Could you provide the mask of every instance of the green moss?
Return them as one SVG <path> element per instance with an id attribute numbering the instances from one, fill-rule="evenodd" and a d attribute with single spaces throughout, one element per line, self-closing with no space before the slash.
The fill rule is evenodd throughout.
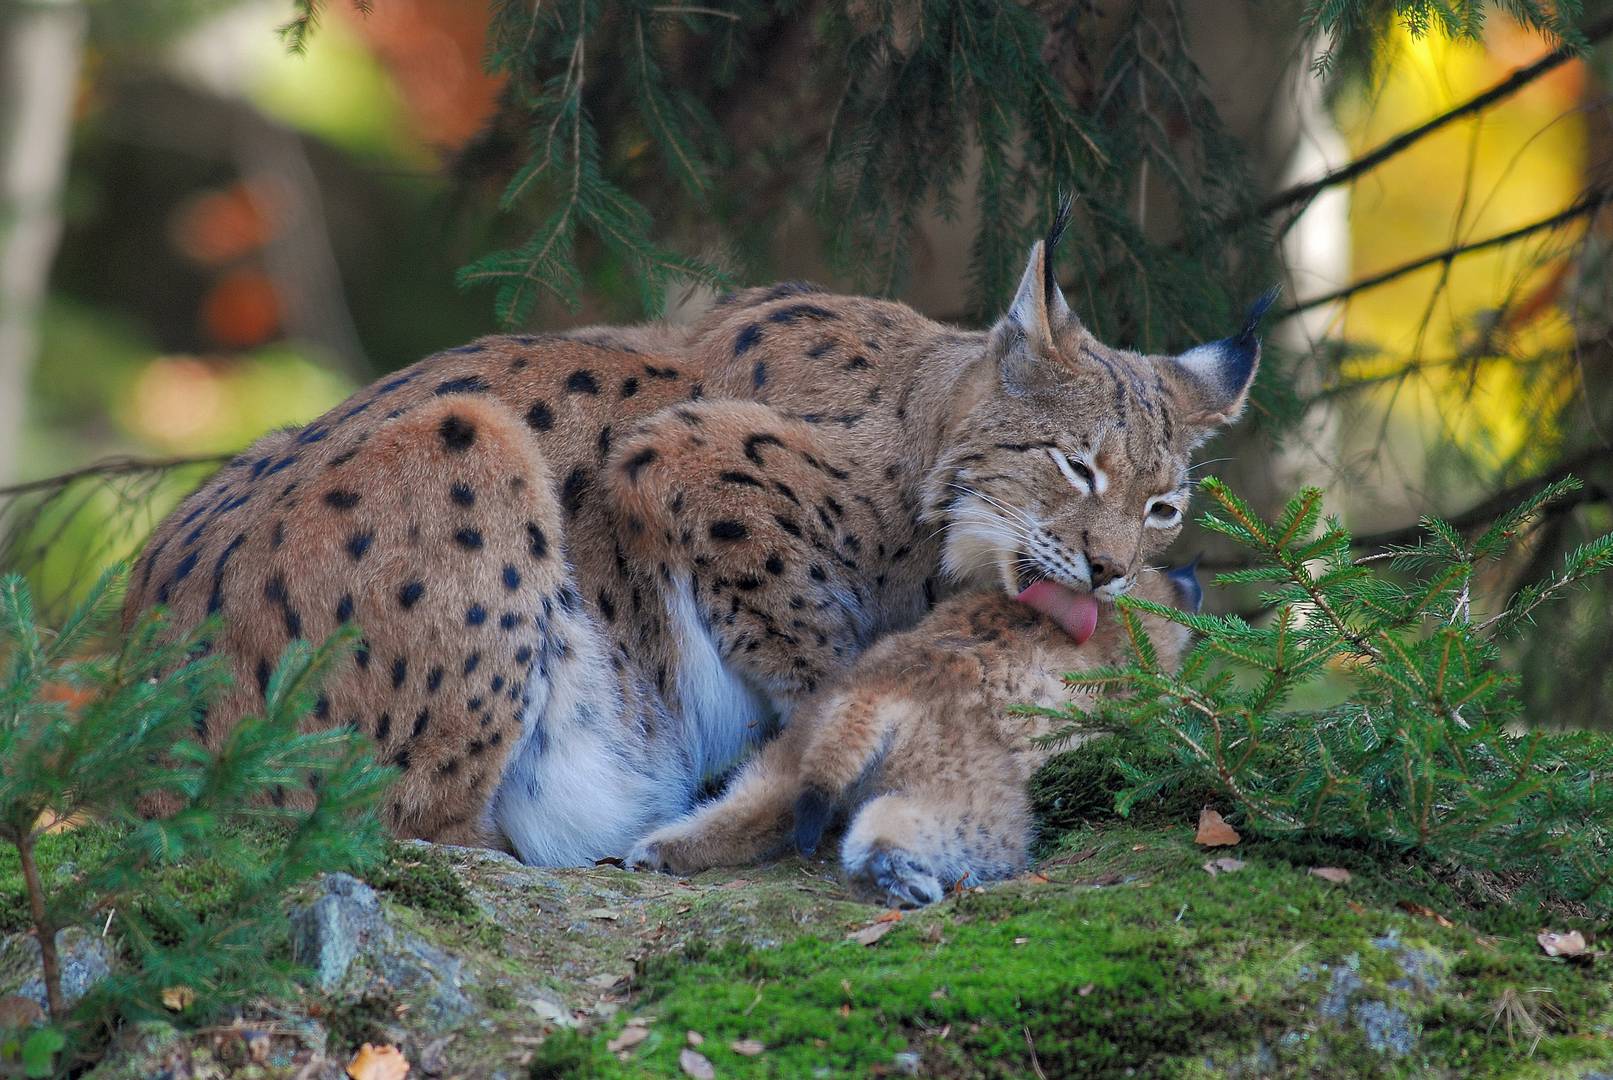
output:
<path id="1" fill-rule="evenodd" d="M 486 921 L 483 912 L 470 895 L 455 869 L 453 861 L 442 851 L 422 845 L 390 843 L 384 861 L 368 878 L 370 884 L 397 902 L 422 912 L 450 920 L 478 924 Z"/>
<path id="2" fill-rule="evenodd" d="M 1192 845 L 1188 828 L 1083 830 L 1064 839 L 1068 847 L 1098 847 L 1095 858 L 1047 870 L 1048 883 L 1021 882 L 949 899 L 934 910 L 908 915 L 872 948 L 842 938 L 843 932 L 877 914 L 864 907 L 858 920 L 772 945 L 733 945 L 731 938 L 690 939 L 644 962 L 634 1013 L 653 1015 L 652 1036 L 620 1061 L 603 1046 L 621 1027 L 555 1036 L 538 1052 L 534 1077 L 676 1075 L 685 1029 L 704 1034 L 703 1052 L 723 1076 L 868 1075 L 890 1070 L 898 1052 L 919 1053 L 928 1076 L 1005 1077 L 1031 1074 L 1031 1046 L 1046 1075 L 1432 1075 L 1533 1075 L 1545 1066 L 1613 1059 L 1613 991 L 1590 970 L 1548 960 L 1522 933 L 1492 940 L 1462 921 L 1473 913 L 1498 926 L 1517 919 L 1488 909 L 1451 906 L 1452 928 L 1399 910 L 1395 901 L 1431 894 L 1410 888 L 1397 863 L 1375 863 L 1368 852 L 1328 848 L 1329 866 L 1348 858 L 1357 879 L 1342 889 L 1305 873 L 1323 849 L 1244 845 L 1242 871 L 1211 877 L 1200 866 L 1210 855 Z M 1540 987 L 1557 1003 L 1535 1055 L 1497 1033 L 1492 1018 L 1496 1001 Z M 759 1058 L 740 1057 L 728 1045 L 740 1038 L 759 1038 L 769 1049 Z"/>

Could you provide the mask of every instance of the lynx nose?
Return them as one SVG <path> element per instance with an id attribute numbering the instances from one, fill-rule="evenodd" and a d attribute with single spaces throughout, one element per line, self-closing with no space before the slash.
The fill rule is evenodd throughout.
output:
<path id="1" fill-rule="evenodd" d="M 1124 575 L 1124 565 L 1120 560 L 1108 555 L 1088 555 L 1091 585 L 1095 590 Z"/>

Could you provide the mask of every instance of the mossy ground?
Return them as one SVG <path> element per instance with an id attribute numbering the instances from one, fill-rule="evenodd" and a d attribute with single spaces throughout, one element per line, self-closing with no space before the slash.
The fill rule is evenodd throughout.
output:
<path id="1" fill-rule="evenodd" d="M 871 947 L 846 938 L 882 914 L 845 896 L 829 863 L 793 861 L 682 881 L 607 868 L 559 871 L 529 868 L 492 853 L 400 843 L 370 876 L 395 926 L 465 960 L 477 1016 L 456 1033 L 425 1030 L 403 1000 L 330 1001 L 310 992 L 299 1001 L 264 1003 L 266 1015 L 319 1018 L 334 1076 L 361 1040 L 398 1042 L 415 1061 L 434 1051 L 448 1075 L 568 1077 L 677 1076 L 688 1030 L 705 1036 L 700 1049 L 722 1077 L 894 1076 L 900 1064 L 937 1077 L 1097 1076 L 1578 1076 L 1613 1068 L 1613 981 L 1606 960 L 1577 966 L 1543 956 L 1533 938 L 1541 924 L 1608 931 L 1565 912 L 1513 905 L 1491 881 L 1367 848 L 1259 841 L 1211 852 L 1192 843 L 1193 793 L 1180 793 L 1125 823 L 1095 805 L 1067 803 L 1039 873 L 906 915 Z M 94 827 L 48 840 L 41 857 L 65 880 L 117 838 Z M 229 868 L 202 866 L 164 882 L 203 914 Z M 24 919 L 14 859 L 0 851 L 0 929 L 21 929 Z M 1077 760 L 1049 800 L 1095 788 L 1102 762 Z M 218 1058 L 218 1034 L 170 1037 L 159 1053 Z M 217 1075 L 294 1076 L 305 1060 L 276 1052 L 275 1061 Z M 646 1018 L 649 1038 L 619 1055 L 606 1047 L 631 1017 Z M 149 1057 L 127 1054 L 96 1075 L 136 1075 Z M 1351 882 L 1334 886 L 1306 873 L 1319 864 L 1351 870 Z M 1238 872 L 1210 876 L 1201 865 L 1226 854 L 1245 862 Z M 749 1058 L 729 1048 L 734 1039 L 758 1039 L 767 1049 Z M 1424 904 L 1452 925 L 1401 908 Z"/>

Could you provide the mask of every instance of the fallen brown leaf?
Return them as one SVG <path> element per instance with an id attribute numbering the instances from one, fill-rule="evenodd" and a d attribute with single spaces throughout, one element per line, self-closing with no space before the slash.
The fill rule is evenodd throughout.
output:
<path id="1" fill-rule="evenodd" d="M 1236 872 L 1244 868 L 1245 864 L 1243 861 L 1231 858 L 1220 858 L 1203 864 L 1203 869 L 1213 877 L 1219 874 Z"/>
<path id="2" fill-rule="evenodd" d="M 1568 958 L 1575 958 L 1585 956 L 1589 947 L 1583 934 L 1578 931 L 1561 932 L 1551 931 L 1543 931 L 1537 935 L 1537 941 L 1542 949 L 1548 956 Z"/>
<path id="3" fill-rule="evenodd" d="M 1397 907 L 1408 913 L 1431 919 L 1443 927 L 1450 928 L 1455 925 L 1447 918 L 1433 909 L 1425 905 L 1407 900 L 1397 901 Z"/>
<path id="4" fill-rule="evenodd" d="M 686 1038 L 689 1045 L 693 1047 L 698 1047 L 704 1044 L 705 1038 L 702 1034 L 691 1029 L 686 1032 Z"/>
<path id="5" fill-rule="evenodd" d="M 684 1048 L 680 1053 L 679 1060 L 680 1068 L 685 1074 L 698 1080 L 715 1080 L 715 1069 L 709 1060 L 701 1054 L 691 1048 Z"/>
<path id="6" fill-rule="evenodd" d="M 900 921 L 903 917 L 902 910 L 895 908 L 891 908 L 883 913 L 874 920 L 875 923 L 892 923 Z"/>
<path id="7" fill-rule="evenodd" d="M 894 926 L 895 922 L 876 922 L 857 930 L 846 934 L 847 939 L 855 941 L 860 945 L 867 946 L 872 946 L 887 934 Z"/>
<path id="8" fill-rule="evenodd" d="M 584 913 L 587 918 L 609 921 L 614 921 L 620 919 L 620 914 L 613 910 L 606 908 L 595 908 L 589 910 Z"/>
<path id="9" fill-rule="evenodd" d="M 594 865 L 597 867 L 604 866 L 611 866 L 617 868 L 625 868 L 625 862 L 622 858 L 607 856 L 595 861 Z"/>
<path id="10" fill-rule="evenodd" d="M 1336 867 L 1313 867 L 1307 872 L 1312 876 L 1317 877 L 1334 884 L 1348 884 L 1353 877 L 1348 870 Z"/>
<path id="11" fill-rule="evenodd" d="M 346 1071 L 351 1080 L 401 1080 L 410 1072 L 410 1064 L 398 1048 L 391 1044 L 381 1046 L 365 1043 L 349 1063 Z"/>
<path id="12" fill-rule="evenodd" d="M 1013 944 L 1017 946 L 1025 945 L 1030 941 L 1030 937 L 1015 937 L 1013 940 Z"/>
<path id="13" fill-rule="evenodd" d="M 1240 834 L 1230 826 L 1218 812 L 1206 805 L 1201 810 L 1195 840 L 1198 845 L 1210 847 L 1237 845 L 1240 841 Z"/>
<path id="14" fill-rule="evenodd" d="M 765 1045 L 758 1040 L 750 1039 L 741 1039 L 730 1043 L 730 1049 L 734 1052 L 743 1056 L 750 1057 L 758 1056 L 764 1053 L 766 1049 Z"/>
<path id="15" fill-rule="evenodd" d="M 195 991 L 186 986 L 176 985 L 164 989 L 161 993 L 161 999 L 164 1006 L 173 1012 L 179 1012 L 184 1010 L 194 1003 L 196 996 Z"/>
<path id="16" fill-rule="evenodd" d="M 1133 852 L 1139 852 L 1145 850 L 1147 845 L 1140 843 L 1132 845 L 1130 850 Z"/>
<path id="17" fill-rule="evenodd" d="M 606 1047 L 609 1052 L 616 1053 L 633 1048 L 649 1037 L 650 1033 L 647 1027 L 629 1023 L 618 1035 L 607 1042 Z"/>
<path id="18" fill-rule="evenodd" d="M 1077 992 L 1079 996 L 1083 997 L 1088 996 L 1095 990 L 1095 983 L 1090 982 L 1080 987 Z"/>

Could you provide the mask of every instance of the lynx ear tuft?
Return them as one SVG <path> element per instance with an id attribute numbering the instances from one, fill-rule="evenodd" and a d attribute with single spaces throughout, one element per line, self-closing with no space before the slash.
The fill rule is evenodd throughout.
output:
<path id="1" fill-rule="evenodd" d="M 1199 554 L 1185 565 L 1170 568 L 1164 571 L 1166 578 L 1171 581 L 1177 592 L 1181 609 L 1192 614 L 1201 612 L 1203 599 L 1203 588 L 1196 571 L 1203 554 Z"/>
<path id="2" fill-rule="evenodd" d="M 1188 375 L 1197 391 L 1189 423 L 1196 426 L 1213 427 L 1235 420 L 1244 408 L 1259 360 L 1261 345 L 1258 335 L 1259 323 L 1280 294 L 1280 287 L 1273 287 L 1251 305 L 1239 334 L 1195 347 L 1175 357 L 1171 364 Z"/>
<path id="3" fill-rule="evenodd" d="M 1033 245 L 1013 301 L 1007 313 L 994 329 L 994 338 L 999 342 L 1005 365 L 1005 373 L 1012 381 L 1023 382 L 1031 376 L 1035 361 L 1052 358 L 1056 353 L 1055 334 L 1073 324 L 1074 317 L 1057 281 L 1053 255 L 1068 226 L 1071 212 L 1071 200 L 1065 197 L 1060 202 L 1047 236 Z"/>

